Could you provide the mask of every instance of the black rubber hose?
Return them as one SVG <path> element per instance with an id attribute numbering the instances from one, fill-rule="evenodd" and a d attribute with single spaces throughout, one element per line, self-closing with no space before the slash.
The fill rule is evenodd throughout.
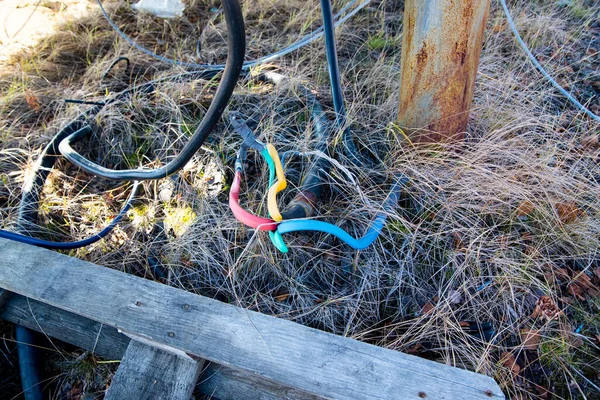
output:
<path id="1" fill-rule="evenodd" d="M 38 159 L 33 172 L 33 177 L 23 188 L 17 221 L 19 231 L 23 232 L 27 230 L 26 226 L 33 225 L 37 219 L 40 194 L 44 183 L 56 160 L 57 148 L 57 138 L 64 137 L 82 121 L 76 120 L 66 126 L 46 147 Z M 42 359 L 37 343 L 36 333 L 20 325 L 16 325 L 15 332 L 19 362 L 19 368 L 23 393 L 25 400 L 43 400 Z"/>
<path id="2" fill-rule="evenodd" d="M 45 148 L 39 157 L 34 168 L 31 180 L 24 185 L 17 219 L 18 231 L 25 232 L 29 226 L 34 225 L 38 215 L 40 194 L 47 177 L 54 165 L 58 154 L 58 142 L 81 127 L 84 123 L 85 112 L 66 126 L 57 134 Z M 43 400 L 42 369 L 40 351 L 37 345 L 36 333 L 22 326 L 17 325 L 15 331 L 19 361 L 19 367 L 23 393 L 25 400 Z M 96 105 L 90 111 L 100 108 Z"/>
<path id="3" fill-rule="evenodd" d="M 40 195 L 45 182 L 59 155 L 58 146 L 60 142 L 73 133 L 85 126 L 87 117 L 96 114 L 104 105 L 97 105 L 85 111 L 59 131 L 41 153 L 34 167 L 31 180 L 25 183 L 22 191 L 20 204 L 17 217 L 18 231 L 25 232 L 36 223 L 38 215 Z M 16 325 L 15 332 L 19 362 L 19 367 L 23 392 L 24 400 L 43 400 L 42 359 L 37 343 L 36 333 L 20 325 Z M 113 98 L 111 102 L 117 99 L 130 94 L 133 88 L 119 94 Z M 154 86 L 147 84 L 135 89 L 150 90 Z"/>
<path id="4" fill-rule="evenodd" d="M 105 106 L 127 97 L 137 92 L 146 93 L 151 93 L 155 88 L 155 84 L 161 82 L 181 78 L 194 79 L 211 79 L 221 71 L 217 70 L 207 70 L 205 71 L 196 71 L 175 76 L 151 81 L 125 90 L 116 94 L 105 102 L 96 104 L 82 113 L 59 131 L 47 145 L 39 156 L 33 171 L 33 179 L 25 184 L 22 190 L 22 197 L 19 209 L 18 222 L 23 225 L 35 223 L 39 206 L 40 193 L 47 178 L 57 159 L 60 155 L 59 146 L 62 141 L 89 126 L 87 121 L 94 116 Z"/>
<path id="5" fill-rule="evenodd" d="M 111 174 L 107 176 L 92 169 L 86 168 L 87 163 L 78 164 L 84 169 L 91 173 L 111 179 L 136 180 L 161 178 L 175 172 L 184 166 L 200 147 L 219 120 L 232 94 L 240 74 L 245 54 L 245 32 L 241 8 L 237 0 L 223 0 L 223 6 L 226 17 L 229 47 L 227 64 L 220 84 L 214 99 L 199 127 L 178 158 L 159 169 L 152 171 L 133 171 L 142 176 L 135 178 L 135 174 L 127 176 L 127 171 L 121 171 L 122 175 L 115 177 Z M 104 104 L 98 104 L 82 114 L 60 131 L 44 149 L 34 170 L 34 178 L 24 187 L 17 221 L 22 232 L 25 225 L 33 225 L 37 219 L 40 195 L 44 183 L 60 152 L 60 143 L 82 129 L 89 114 L 96 114 Z M 41 371 L 39 350 L 36 346 L 35 333 L 24 327 L 17 325 L 15 331 L 23 393 L 26 400 L 43 400 Z M 141 86 L 141 90 L 149 90 L 154 86 L 150 83 Z M 135 88 L 124 91 L 114 99 L 132 92 Z M 218 71 L 204 71 L 205 76 Z"/>
<path id="6" fill-rule="evenodd" d="M 311 217 L 315 213 L 317 204 L 322 194 L 324 187 L 323 178 L 323 174 L 329 170 L 330 166 L 329 162 L 322 158 L 318 158 L 305 175 L 301 185 L 299 193 L 286 206 L 281 213 L 284 220 Z M 317 144 L 314 148 L 326 154 L 331 133 L 331 125 L 326 115 L 322 105 L 314 94 L 306 87 L 299 85 L 299 89 L 311 111 L 311 120 L 314 125 L 313 128 Z M 272 71 L 261 73 L 256 79 L 268 82 L 276 85 L 280 85 L 289 79 L 284 75 Z"/>
<path id="7" fill-rule="evenodd" d="M 17 325 L 15 331 L 19 361 L 20 376 L 23 391 L 23 395 L 26 400 L 43 400 L 43 381 L 41 375 L 41 359 L 38 348 L 36 346 L 36 333 L 22 326 Z"/>
<path id="8" fill-rule="evenodd" d="M 318 158 L 313 164 L 306 174 L 301 185 L 300 191 L 288 205 L 282 210 L 282 216 L 284 220 L 310 217 L 315 213 L 317 204 L 322 195 L 324 187 L 323 176 L 330 168 L 330 163 L 326 160 L 322 158 Z M 331 128 L 322 105 L 315 96 L 306 89 L 303 89 L 306 98 L 310 104 L 311 112 L 311 118 L 314 124 L 313 128 L 317 142 L 316 149 L 326 154 L 330 136 Z"/>
<path id="9" fill-rule="evenodd" d="M 22 190 L 21 202 L 19 207 L 18 224 L 34 224 L 37 219 L 40 195 L 45 182 L 56 161 L 59 154 L 58 147 L 59 143 L 67 137 L 85 126 L 85 117 L 89 114 L 95 115 L 102 106 L 95 106 L 90 109 L 68 124 L 57 134 L 53 138 L 44 149 L 39 156 L 33 171 L 33 178 L 30 182 L 26 182 Z"/>
<path id="10" fill-rule="evenodd" d="M 63 140 L 59 146 L 60 153 L 74 164 L 92 174 L 114 180 L 143 180 L 160 179 L 168 176 L 183 168 L 200 148 L 219 120 L 234 90 L 241 72 L 245 55 L 245 32 L 242 12 L 238 0 L 223 0 L 222 2 L 228 33 L 228 57 L 222 79 L 212 102 L 200 124 L 189 141 L 178 156 L 160 168 L 149 170 L 138 169 L 120 170 L 112 170 L 93 163 L 73 150 L 70 145 L 70 136 Z"/>
<path id="11" fill-rule="evenodd" d="M 332 8 L 330 0 L 321 0 L 322 16 L 323 20 L 325 43 L 326 52 L 334 110 L 335 110 L 338 129 L 343 129 L 343 135 L 342 137 L 346 153 L 350 157 L 352 162 L 357 166 L 362 165 L 357 149 L 352 140 L 351 133 L 347 125 L 346 114 L 337 54 L 335 36 L 335 29 Z"/>

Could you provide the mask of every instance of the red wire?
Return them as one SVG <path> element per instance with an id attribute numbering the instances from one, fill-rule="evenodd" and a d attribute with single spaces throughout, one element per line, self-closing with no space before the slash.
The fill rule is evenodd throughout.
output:
<path id="1" fill-rule="evenodd" d="M 229 205 L 233 213 L 238 220 L 245 225 L 255 229 L 266 231 L 275 231 L 278 225 L 274 220 L 260 217 L 252 214 L 244 209 L 239 204 L 239 197 L 242 177 L 240 171 L 236 171 L 235 175 L 229 195 Z"/>

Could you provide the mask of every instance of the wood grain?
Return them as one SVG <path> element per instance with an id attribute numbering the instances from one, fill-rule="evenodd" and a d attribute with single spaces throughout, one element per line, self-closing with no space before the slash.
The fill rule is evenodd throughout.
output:
<path id="1" fill-rule="evenodd" d="M 420 399 L 424 394 L 428 398 L 455 399 L 476 399 L 505 398 L 497 384 L 489 377 L 319 331 L 288 321 L 246 310 L 227 304 L 39 248 L 0 239 L 0 286 L 9 290 L 116 328 L 214 362 L 264 377 L 270 381 L 320 397 L 342 399 L 382 398 Z"/>
<path id="2" fill-rule="evenodd" d="M 85 350 L 93 352 L 99 356 L 111 360 L 121 360 L 130 342 L 130 338 L 119 332 L 114 328 L 38 301 L 29 299 L 17 294 L 12 294 L 0 310 L 0 318 L 42 333 L 48 337 L 72 344 Z M 221 400 L 262 400 L 293 399 L 300 400 L 317 398 L 300 390 L 286 387 L 258 375 L 213 363 L 209 363 L 203 370 L 197 386 L 198 391 Z"/>
<path id="3" fill-rule="evenodd" d="M 129 344 L 119 367 L 105 395 L 105 400 L 145 400 L 149 399 L 156 400 L 186 400 L 190 399 L 204 363 L 204 359 L 197 361 L 170 353 L 133 340 Z"/>

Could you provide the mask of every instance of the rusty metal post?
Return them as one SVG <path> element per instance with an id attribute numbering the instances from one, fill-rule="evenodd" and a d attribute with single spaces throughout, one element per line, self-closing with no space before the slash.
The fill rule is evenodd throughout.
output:
<path id="1" fill-rule="evenodd" d="M 490 6 L 490 0 L 405 0 L 404 25 L 401 70 L 401 80 L 398 122 L 401 127 L 405 129 L 413 142 L 449 142 L 463 139 L 468 120 L 486 24 Z"/>

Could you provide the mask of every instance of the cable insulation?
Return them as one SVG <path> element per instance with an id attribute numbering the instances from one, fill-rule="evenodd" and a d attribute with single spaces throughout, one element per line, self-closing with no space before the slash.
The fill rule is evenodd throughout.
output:
<path id="1" fill-rule="evenodd" d="M 125 40 L 138 50 L 160 61 L 186 68 L 196 68 L 203 69 L 207 68 L 218 69 L 222 69 L 226 66 L 223 64 L 201 64 L 174 60 L 157 54 L 144 47 L 136 42 L 119 28 L 103 6 L 101 0 L 97 0 L 99 6 L 105 18 L 112 28 Z M 268 62 L 273 61 L 316 41 L 324 35 L 323 30 L 323 25 L 314 31 L 300 39 L 291 45 L 272 54 L 244 62 L 242 68 L 246 70 Z M 346 11 L 356 4 L 358 0 L 352 0 L 335 15 L 335 27 L 339 26 L 368 5 L 372 0 L 365 0 L 345 16 L 341 17 Z"/>
<path id="2" fill-rule="evenodd" d="M 558 90 L 573 104 L 581 111 L 597 122 L 600 122 L 600 116 L 596 115 L 581 103 L 570 93 L 561 86 L 543 67 L 538 61 L 528 47 L 520 35 L 514 22 L 505 0 L 499 0 L 502 6 L 506 15 L 507 20 L 512 31 L 517 41 L 532 63 L 547 80 Z"/>
<path id="3" fill-rule="evenodd" d="M 4 230 L 0 230 L 0 238 L 8 239 L 31 245 L 50 249 L 67 250 L 81 248 L 92 244 L 107 236 L 119 223 L 129 210 L 138 190 L 139 182 L 135 181 L 131 190 L 131 193 L 125 204 L 117 216 L 100 232 L 92 236 L 82 240 L 70 242 L 58 242 L 35 238 L 17 233 Z"/>
<path id="4" fill-rule="evenodd" d="M 190 139 L 179 154 L 171 161 L 159 168 L 153 169 L 140 169 L 114 170 L 103 167 L 87 159 L 78 153 L 71 147 L 71 143 L 79 137 L 83 132 L 75 132 L 60 143 L 59 148 L 62 155 L 74 164 L 92 174 L 114 180 L 151 180 L 164 178 L 182 169 L 200 148 L 218 122 L 232 95 L 240 75 L 245 54 L 245 33 L 243 17 L 239 0 L 222 0 L 222 4 L 227 27 L 228 57 L 221 81 L 211 103 L 202 120 Z M 212 73 L 215 69 L 204 71 L 206 73 Z"/>
<path id="5" fill-rule="evenodd" d="M 409 179 L 405 177 L 401 177 L 393 184 L 388 197 L 383 207 L 385 212 L 379 214 L 373 222 L 363 237 L 357 239 L 341 228 L 335 225 L 321 221 L 311 220 L 287 220 L 280 223 L 276 230 L 282 234 L 303 231 L 316 231 L 330 234 L 335 236 L 356 250 L 363 250 L 371 245 L 377 238 L 385 225 L 387 218 L 387 214 L 393 210 L 397 205 L 402 187 L 404 187 Z"/>

